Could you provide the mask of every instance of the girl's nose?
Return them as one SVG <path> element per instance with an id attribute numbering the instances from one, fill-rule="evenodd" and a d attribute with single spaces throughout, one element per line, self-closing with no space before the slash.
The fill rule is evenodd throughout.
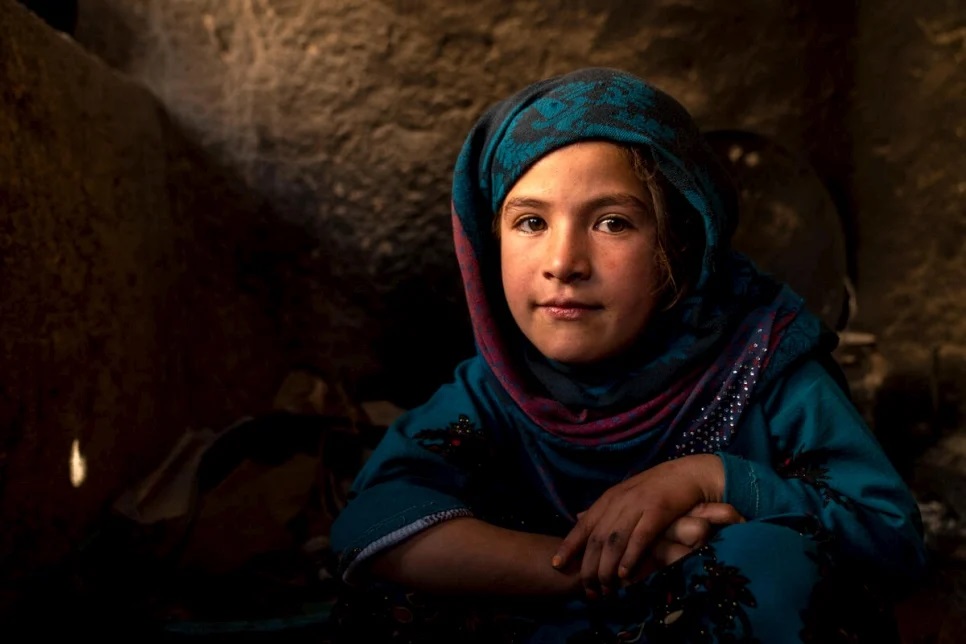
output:
<path id="1" fill-rule="evenodd" d="M 545 261 L 544 277 L 548 279 L 554 279 L 567 283 L 590 278 L 591 264 L 586 242 L 577 232 L 557 229 L 550 237 L 547 242 Z"/>

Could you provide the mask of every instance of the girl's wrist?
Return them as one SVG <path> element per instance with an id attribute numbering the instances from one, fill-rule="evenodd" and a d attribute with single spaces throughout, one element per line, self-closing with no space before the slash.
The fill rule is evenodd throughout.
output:
<path id="1" fill-rule="evenodd" d="M 725 473 L 723 461 L 720 457 L 714 454 L 709 454 L 708 457 L 709 464 L 708 468 L 708 486 L 705 491 L 709 502 L 719 503 L 723 501 L 724 497 L 725 479 Z"/>
<path id="2" fill-rule="evenodd" d="M 721 458 L 713 454 L 702 454 L 690 456 L 693 461 L 693 468 L 697 482 L 705 503 L 721 503 L 724 497 L 725 477 L 724 466 Z"/>

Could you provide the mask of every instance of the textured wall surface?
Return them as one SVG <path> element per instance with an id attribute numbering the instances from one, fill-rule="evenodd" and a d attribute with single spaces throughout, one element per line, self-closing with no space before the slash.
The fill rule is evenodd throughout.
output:
<path id="1" fill-rule="evenodd" d="M 966 262 L 962 261 L 966 114 L 966 6 L 946 0 L 821 8 L 815 3 L 694 3 L 671 0 L 643 4 L 621 0 L 586 2 L 447 3 L 430 0 L 307 2 L 301 0 L 151 1 L 142 3 L 90 0 L 82 6 L 77 38 L 112 64 L 144 81 L 207 148 L 238 169 L 256 189 L 285 205 L 284 216 L 316 239 L 338 279 L 375 283 L 380 296 L 405 293 L 428 306 L 451 304 L 429 293 L 452 292 L 446 209 L 448 173 L 464 132 L 486 104 L 537 78 L 589 64 L 620 66 L 645 76 L 680 98 L 705 128 L 747 128 L 772 137 L 815 163 L 844 214 L 862 308 L 860 323 L 888 342 L 966 343 Z M 392 299 L 386 305 L 402 337 L 420 337 L 411 308 Z"/>
<path id="2" fill-rule="evenodd" d="M 862 319 L 888 340 L 931 347 L 955 345 L 966 349 L 966 3 L 932 1 L 911 3 L 892 1 L 871 6 L 865 3 L 859 15 L 857 49 L 863 53 L 856 62 L 856 102 L 853 118 L 855 169 L 854 190 L 860 231 L 859 272 L 863 305 Z"/>
<path id="3" fill-rule="evenodd" d="M 148 91 L 124 78 L 9 0 L 0 4 L 0 443 L 0 606 L 12 585 L 25 583 L 25 575 L 64 556 L 88 534 L 93 520 L 120 491 L 152 469 L 187 427 L 220 427 L 260 405 L 267 406 L 284 373 L 275 293 L 281 290 L 269 271 L 272 252 L 286 252 L 280 227 L 258 225 L 268 215 L 242 184 L 187 141 Z M 75 441 L 73 484 L 70 462 Z"/>
<path id="4" fill-rule="evenodd" d="M 297 260 L 307 273 L 329 275 L 336 285 L 351 285 L 349 301 L 365 317 L 390 322 L 376 342 L 385 386 L 406 403 L 418 402 L 468 349 L 461 294 L 451 250 L 448 203 L 450 172 L 463 137 L 485 106 L 534 80 L 585 65 L 619 66 L 645 76 L 681 99 L 706 128 L 748 128 L 770 135 L 822 166 L 833 182 L 844 183 L 851 159 L 847 128 L 850 67 L 832 63 L 847 59 L 853 25 L 848 10 L 826 15 L 809 3 L 692 3 L 673 0 L 645 3 L 610 0 L 597 2 L 543 1 L 455 3 L 436 1 L 169 0 L 132 3 L 112 0 L 88 0 L 81 4 L 77 40 L 119 69 L 144 82 L 199 141 L 274 203 L 283 222 L 304 232 L 308 248 Z M 293 350 L 308 362 L 316 362 L 319 313 L 303 305 L 318 300 L 319 281 L 304 282 L 302 306 L 291 308 Z"/>
<path id="5" fill-rule="evenodd" d="M 642 3 L 625 0 L 449 3 L 436 0 L 151 0 L 139 3 L 89 0 L 81 7 L 76 38 L 111 64 L 145 83 L 202 145 L 275 205 L 283 222 L 304 233 L 305 247 L 295 261 L 304 280 L 292 285 L 287 314 L 293 356 L 312 364 L 320 361 L 318 326 L 332 297 L 319 293 L 325 275 L 347 304 L 339 312 L 348 320 L 392 321 L 375 334 L 376 374 L 382 377 L 380 395 L 396 395 L 402 404 L 416 404 L 468 349 L 460 292 L 449 244 L 448 189 L 450 169 L 465 132 L 485 106 L 536 79 L 586 65 L 614 65 L 645 76 L 680 99 L 706 130 L 739 128 L 763 134 L 812 163 L 841 213 L 850 272 L 858 288 L 857 328 L 874 333 L 889 359 L 921 371 L 939 354 L 954 356 L 966 353 L 966 262 L 963 258 L 966 154 L 966 5 L 949 1 L 866 3 L 760 2 L 696 3 L 674 0 Z M 963 384 L 952 383 L 953 396 L 962 396 Z"/>

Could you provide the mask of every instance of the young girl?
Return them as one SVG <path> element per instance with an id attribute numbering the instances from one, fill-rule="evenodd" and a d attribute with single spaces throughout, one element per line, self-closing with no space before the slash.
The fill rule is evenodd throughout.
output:
<path id="1" fill-rule="evenodd" d="M 889 616 L 872 599 L 871 589 L 914 579 L 923 567 L 924 552 L 916 503 L 830 371 L 831 335 L 788 288 L 772 281 L 727 245 L 737 217 L 733 189 L 687 113 L 676 101 L 632 75 L 596 67 L 539 82 L 492 107 L 471 130 L 456 164 L 452 196 L 455 241 L 478 350 L 426 404 L 404 415 L 389 431 L 356 480 L 352 498 L 332 529 L 344 581 L 357 590 L 335 609 L 333 620 L 355 639 L 419 641 L 613 641 L 836 641 L 864 636 L 882 642 Z"/>

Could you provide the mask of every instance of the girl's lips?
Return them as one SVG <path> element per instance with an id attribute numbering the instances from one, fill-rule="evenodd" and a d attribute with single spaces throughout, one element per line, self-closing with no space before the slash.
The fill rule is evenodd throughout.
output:
<path id="1" fill-rule="evenodd" d="M 576 321 L 585 318 L 603 307 L 577 303 L 552 303 L 539 306 L 550 318 L 561 320 Z"/>

